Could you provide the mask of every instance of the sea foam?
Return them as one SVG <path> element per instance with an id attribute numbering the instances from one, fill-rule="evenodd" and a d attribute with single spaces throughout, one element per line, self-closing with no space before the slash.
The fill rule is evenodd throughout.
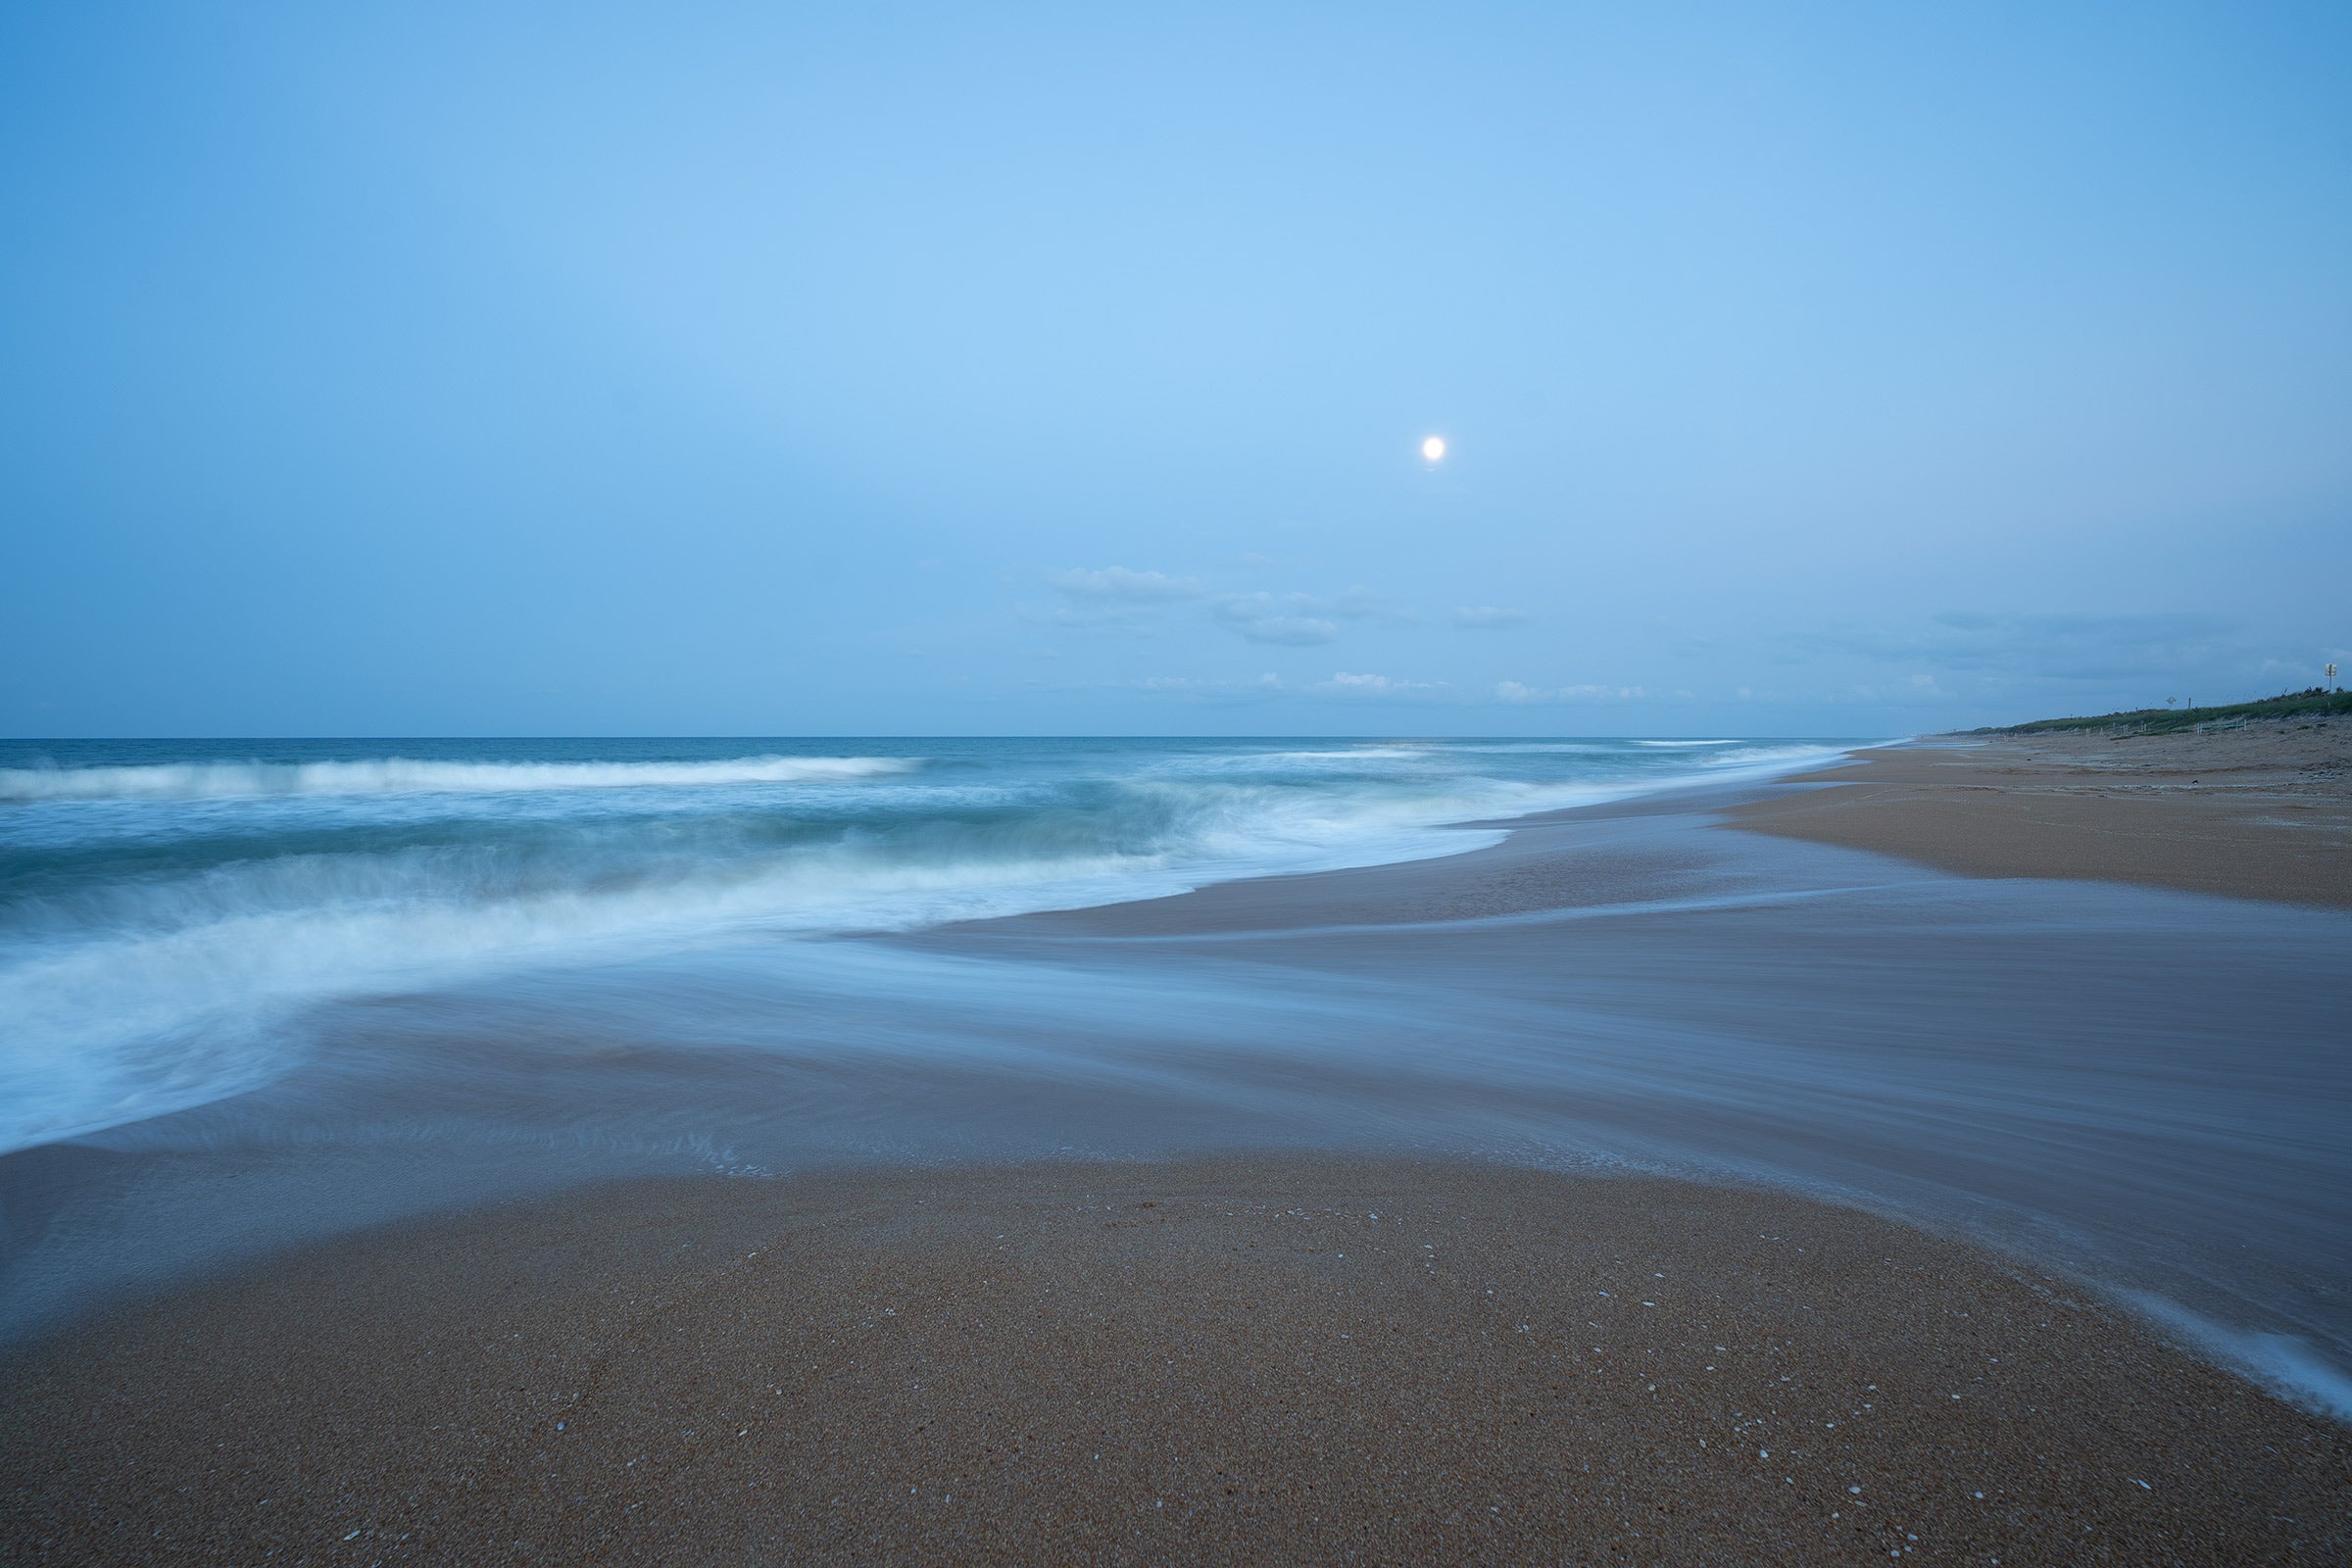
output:
<path id="1" fill-rule="evenodd" d="M 1511 817 L 1835 755 L 1830 748 L 1711 748 L 1699 756 L 1585 742 L 1577 752 L 1515 754 L 1466 743 L 926 743 L 923 755 L 642 755 L 661 743 L 496 743 L 472 757 L 247 757 L 77 758 L 0 773 L 0 1151 L 192 1106 L 268 1082 L 314 1048 L 300 1020 L 317 1004 L 459 986 L 501 972 L 623 963 L 700 946 L 851 931 L 905 930 L 950 921 L 1160 896 L 1230 878 L 1412 859 L 1479 848 L 1500 835 L 1446 824 Z"/>
<path id="2" fill-rule="evenodd" d="M 0 802 L 85 800 L 189 800 L 265 796 L 484 793 L 642 787 L 687 787 L 860 780 L 909 771 L 917 763 L 895 758 L 763 756 L 710 761 L 449 761 L 401 758 L 286 763 L 258 760 L 185 762 L 123 766 L 24 767 L 0 769 Z"/>

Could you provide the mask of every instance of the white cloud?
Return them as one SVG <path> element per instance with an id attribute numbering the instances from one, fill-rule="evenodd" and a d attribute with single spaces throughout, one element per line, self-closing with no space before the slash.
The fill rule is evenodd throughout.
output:
<path id="1" fill-rule="evenodd" d="M 1407 625 L 1422 619 L 1418 612 L 1358 586 L 1329 597 L 1298 593 L 1230 593 L 1215 596 L 1208 609 L 1213 619 L 1249 641 L 1292 647 L 1317 646 L 1337 640 L 1344 621 L 1372 620 Z M 1150 634 L 1163 605 L 1210 597 L 1202 579 L 1111 565 L 1100 568 L 1075 568 L 1048 575 L 1048 584 L 1080 604 L 1043 615 L 1023 610 L 1024 617 L 1081 629 L 1114 629 Z"/>
<path id="2" fill-rule="evenodd" d="M 2214 615 L 2180 612 L 2127 614 L 2049 613 L 2020 614 L 1949 612 L 1917 625 L 1891 630 L 1848 626 L 1788 636 L 1785 641 L 1803 652 L 1838 651 L 1890 663 L 1933 664 L 1941 671 L 2088 681 L 2165 678 L 2251 663 L 2257 656 L 2233 621 Z"/>
<path id="3" fill-rule="evenodd" d="M 1317 683 L 1310 689 L 1324 693 L 1352 696 L 1387 696 L 1442 689 L 1447 683 L 1401 680 L 1379 674 L 1336 672 L 1329 681 Z"/>
<path id="4" fill-rule="evenodd" d="M 1527 612 L 1518 609 L 1489 606 L 1459 606 L 1453 610 L 1453 620 L 1457 626 L 1476 629 L 1497 629 L 1522 623 L 1529 618 Z"/>
<path id="5" fill-rule="evenodd" d="M 1341 697 L 1353 700 L 1413 699 L 1420 694 L 1446 692 L 1447 682 L 1407 680 L 1380 674 L 1340 671 L 1325 680 L 1294 685 L 1271 671 L 1250 679 L 1213 679 L 1165 675 L 1146 677 L 1132 684 L 1139 689 L 1158 693 L 1221 698 L 1286 696 Z"/>
<path id="6" fill-rule="evenodd" d="M 1513 680 L 1502 680 L 1495 685 L 1493 696 L 1496 701 L 1515 704 L 1544 704 L 1611 699 L 1630 700 L 1646 697 L 1645 689 L 1639 686 L 1612 687 L 1598 684 L 1586 683 L 1550 688 L 1532 687 Z"/>
<path id="7" fill-rule="evenodd" d="M 1327 617 L 1299 612 L 1314 602 L 1301 595 L 1278 597 L 1262 592 L 1241 595 L 1228 595 L 1218 601 L 1213 611 L 1217 618 L 1250 640 L 1294 646 L 1304 646 L 1332 642 L 1338 634 L 1337 624 Z"/>
<path id="8" fill-rule="evenodd" d="M 1150 692 L 1230 699 L 1257 697 L 1282 693 L 1288 689 L 1278 675 L 1269 672 L 1250 680 L 1224 680 L 1178 676 L 1150 676 L 1134 683 L 1137 688 Z"/>
<path id="9" fill-rule="evenodd" d="M 1361 586 L 1354 586 L 1326 601 L 1311 601 L 1302 596 L 1292 596 L 1304 603 L 1313 605 L 1318 612 L 1350 619 L 1373 619 L 1401 624 L 1419 623 L 1422 614 L 1413 608 L 1396 603 Z"/>
<path id="10" fill-rule="evenodd" d="M 1221 596 L 1213 607 L 1216 617 L 1245 637 L 1254 641 L 1302 646 L 1331 642 L 1338 636 L 1340 619 L 1379 619 L 1401 624 L 1419 620 L 1418 612 L 1393 603 L 1359 586 L 1328 599 L 1301 593 L 1277 595 L 1263 591 Z"/>
<path id="11" fill-rule="evenodd" d="M 1338 627 L 1329 620 L 1315 617 L 1273 616 L 1240 621 L 1236 626 L 1242 635 L 1252 641 L 1293 646 L 1308 646 L 1328 643 L 1337 639 Z"/>
<path id="12" fill-rule="evenodd" d="M 1207 590 L 1197 577 L 1174 577 L 1157 570 L 1136 570 L 1114 565 L 1098 569 L 1076 568 L 1050 575 L 1047 582 L 1058 591 L 1081 599 L 1124 601 L 1134 603 L 1160 603 L 1200 598 Z"/>
<path id="13" fill-rule="evenodd" d="M 1215 603 L 1214 613 L 1221 619 L 1236 622 L 1274 616 L 1308 601 L 1304 595 L 1294 595 L 1281 598 L 1269 593 L 1261 591 L 1246 594 L 1231 594 L 1223 596 Z"/>
<path id="14" fill-rule="evenodd" d="M 1083 610 L 1061 605 L 1044 609 L 1016 604 L 1014 613 L 1024 622 L 1093 633 L 1126 633 L 1143 637 L 1154 636 L 1159 632 L 1154 606 L 1098 602 L 1092 607 Z"/>

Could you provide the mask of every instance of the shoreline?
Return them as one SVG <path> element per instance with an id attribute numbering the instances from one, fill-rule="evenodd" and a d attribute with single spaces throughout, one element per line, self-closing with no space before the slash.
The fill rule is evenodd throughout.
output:
<path id="1" fill-rule="evenodd" d="M 2247 1342 L 2283 1332 L 2334 1346 L 2342 1215 L 2272 1195 L 2333 1192 L 2325 1096 L 2249 1102 L 2238 1037 L 2326 1052 L 2333 1002 L 2304 960 L 2342 917 L 2305 904 L 2213 905 L 2100 883 L 1915 875 L 1850 838 L 1817 846 L 1841 795 L 1905 809 L 1869 760 L 1831 771 L 1654 795 L 1512 821 L 1502 842 L 1441 858 L 1213 885 L 1165 898 L 841 941 L 839 956 L 947 963 L 1087 997 L 1128 997 L 1120 1015 L 1070 1014 L 1085 1068 L 1061 1080 L 1043 1042 L 994 1079 L 951 1075 L 907 1104 L 938 1120 L 934 1140 L 783 1160 L 779 1178 L 569 1175 L 563 1191 L 386 1212 L 226 1255 L 208 1277 L 115 1288 L 117 1304 L 0 1348 L 0 1451 L 16 1488 L 0 1542 L 24 1561 L 244 1561 L 261 1550 L 370 1561 L 763 1559 L 1224 1560 L 1356 1553 L 1379 1560 L 1929 1556 L 2063 1562 L 2088 1540 L 2119 1561 L 2323 1561 L 2352 1549 L 2352 1435 L 2177 1346 L 2160 1310 L 2126 1312 L 2138 1249 L 2183 1283 L 2233 1267 Z M 214 1207 L 147 1214 L 158 1236 L 221 1225 L 318 1169 L 304 1142 L 212 1154 L 202 1112 L 182 1152 L 123 1153 L 37 1224 L 99 1236 L 123 1192 L 215 1189 Z M 760 1099 L 785 1082 L 684 1056 L 702 1105 Z M 2148 1010 L 2171 942 L 2229 981 Z M 914 1059 L 840 1105 L 895 1127 Z M 956 1127 L 1003 1124 L 1054 1162 L 958 1146 Z M 2087 1086 L 2077 1121 L 2033 1084 L 2052 1056 Z M 1634 1149 L 1613 1174 L 1559 1174 L 1583 1140 Z M 2070 1235 L 2109 1301 L 2089 1297 L 2053 1250 Z M 1236 1035 L 1187 1033 L 1188 1013 L 1236 1006 Z M 1724 832 L 1795 807 L 1804 834 Z M 2119 1095 L 2154 1129 L 2142 1147 L 2118 1137 Z M 2110 1058 L 2093 1054 L 2138 1008 L 2146 1028 Z M 2252 1153 L 2214 1141 L 2248 1120 L 2270 1129 Z M 1280 1031 L 1328 1016 L 1332 1042 L 1290 1042 Z"/>

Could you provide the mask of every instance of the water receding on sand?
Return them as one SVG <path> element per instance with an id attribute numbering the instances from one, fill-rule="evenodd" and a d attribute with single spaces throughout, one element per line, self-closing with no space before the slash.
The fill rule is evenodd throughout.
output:
<path id="1" fill-rule="evenodd" d="M 1301 1149 L 1401 1152 L 1763 1181 L 1902 1214 L 2148 1298 L 2210 1328 L 2209 1346 L 2325 1403 L 2326 1381 L 2352 1359 L 2341 1261 L 2352 1252 L 2351 1084 L 2332 971 L 2352 916 L 2125 887 L 1952 878 L 1865 854 L 1714 830 L 1702 795 L 1628 800 L 1627 778 L 1575 773 L 1589 754 L 1542 752 L 1544 778 L 1493 771 L 1502 742 L 1433 780 L 1426 746 L 1170 747 L 1148 776 L 1110 785 L 1073 765 L 1056 782 L 1064 859 L 1113 855 L 1130 897 L 1212 881 L 1223 867 L 1287 873 L 1386 858 L 1389 864 L 1223 885 L 1182 898 L 943 925 L 945 917 L 1101 903 L 1049 880 L 874 890 L 829 905 L 667 883 L 648 841 L 708 861 L 714 834 L 748 835 L 742 816 L 660 799 L 551 817 L 517 807 L 506 838 L 458 857 L 463 873 L 512 890 L 504 912 L 442 898 L 477 921 L 549 901 L 577 922 L 545 948 L 516 937 L 494 963 L 397 966 L 237 1014 L 230 1034 L 270 1065 L 244 1086 L 54 1139 L 12 1161 L 10 1202 L 20 1244 L 0 1308 L 18 1329 L 118 1291 L 354 1225 L 604 1177 Z M 401 867 L 382 901 L 254 897 L 256 965 L 302 921 L 411 917 L 418 874 Z M 899 841 L 989 842 L 993 823 L 1019 841 L 994 866 L 1038 858 L 1036 812 L 934 802 Z M 1430 812 L 1485 815 L 1607 795 L 1621 801 L 1503 838 L 1441 828 Z M 1112 842 L 1087 801 L 1158 799 L 1155 836 Z M 1759 748 L 1618 746 L 1602 756 L 1673 759 L 1649 783 L 1695 777 L 1690 756 L 1759 757 Z M 202 871 L 160 874 L 250 890 L 261 871 L 220 850 Z M 919 770 L 858 779 L 856 790 L 910 789 L 962 764 L 927 754 Z M 871 823 L 795 863 L 826 863 L 895 842 Z M 751 858 L 789 859 L 809 844 L 770 822 Z M 598 876 L 530 874 L 550 843 Z M 407 926 L 347 939 L 367 951 L 416 938 Z M 780 814 L 813 819 L 817 796 Z"/>
<path id="2" fill-rule="evenodd" d="M 1447 824 L 1605 800 L 1659 786 L 1778 769 L 1833 754 L 1822 745 L 1713 743 L 1691 758 L 1617 741 L 1526 756 L 1456 742 L 935 741 L 832 743 L 656 742 L 98 743 L 0 746 L 0 1152 L 247 1093 L 313 1058 L 306 1009 L 342 1001 L 615 964 L 788 934 L 916 928 L 950 920 L 1151 897 L 1232 877 L 1412 859 L 1494 842 Z"/>

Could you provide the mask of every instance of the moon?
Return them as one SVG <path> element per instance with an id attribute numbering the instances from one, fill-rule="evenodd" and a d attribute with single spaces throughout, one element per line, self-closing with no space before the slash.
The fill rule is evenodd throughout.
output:
<path id="1" fill-rule="evenodd" d="M 1431 435 L 1421 443 L 1420 450 L 1425 460 L 1431 463 L 1440 462 L 1446 452 L 1446 443 L 1441 436 Z"/>

